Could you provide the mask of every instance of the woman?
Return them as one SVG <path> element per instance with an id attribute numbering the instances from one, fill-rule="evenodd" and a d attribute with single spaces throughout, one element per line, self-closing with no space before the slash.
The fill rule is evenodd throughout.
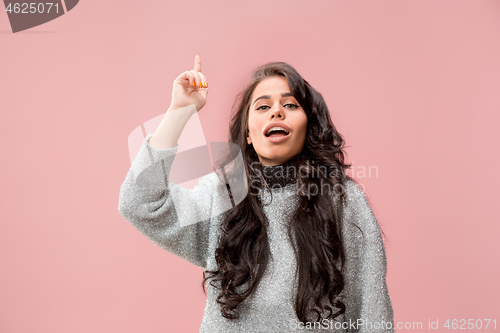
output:
<path id="1" fill-rule="evenodd" d="M 343 138 L 335 129 L 322 96 L 288 64 L 280 62 L 263 65 L 254 72 L 253 80 L 240 95 L 238 107 L 230 122 L 229 142 L 238 146 L 245 165 L 245 180 L 249 185 L 245 198 L 231 209 L 224 209 L 225 178 L 215 173 L 205 175 L 193 189 L 185 189 L 167 180 L 178 147 L 177 142 L 190 116 L 204 107 L 208 91 L 208 83 L 201 71 L 200 57 L 196 55 L 194 70 L 184 72 L 175 79 L 171 105 L 155 132 L 146 136 L 120 190 L 119 213 L 156 244 L 204 269 L 203 287 L 207 294 L 207 302 L 200 332 L 286 332 L 303 331 L 340 332 L 393 332 L 393 312 L 386 284 L 386 258 L 379 225 L 364 195 L 352 178 L 345 174 Z M 209 216 L 199 223 L 181 223 L 186 217 Z M 218 165 L 226 165 L 229 157 Z M 234 194 L 228 186 L 230 197 Z"/>

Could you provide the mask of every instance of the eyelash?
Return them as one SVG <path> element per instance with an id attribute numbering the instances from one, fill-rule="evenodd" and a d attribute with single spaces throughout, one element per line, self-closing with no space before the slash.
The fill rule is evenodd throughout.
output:
<path id="1" fill-rule="evenodd" d="M 286 105 L 284 106 L 289 105 L 293 106 L 293 108 L 297 108 L 300 106 L 290 103 L 286 104 L 284 104 Z M 255 109 L 257 110 L 261 110 L 262 107 L 270 107 L 266 105 L 263 105 Z"/>

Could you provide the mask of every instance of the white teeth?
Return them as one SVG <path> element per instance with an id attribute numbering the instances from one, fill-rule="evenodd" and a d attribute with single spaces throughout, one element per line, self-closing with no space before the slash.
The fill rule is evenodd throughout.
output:
<path id="1" fill-rule="evenodd" d="M 285 131 L 288 135 L 289 133 L 285 128 L 281 127 L 273 127 L 269 129 L 266 133 L 266 135 L 270 135 L 268 134 L 273 130 L 281 130 Z"/>

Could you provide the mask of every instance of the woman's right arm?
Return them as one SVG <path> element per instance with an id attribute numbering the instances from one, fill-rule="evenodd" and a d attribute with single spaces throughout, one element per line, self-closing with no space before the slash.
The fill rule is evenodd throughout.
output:
<path id="1" fill-rule="evenodd" d="M 179 137 L 190 117 L 205 105 L 208 88 L 205 78 L 201 72 L 201 62 L 199 56 L 196 56 L 194 70 L 185 72 L 178 76 L 174 82 L 171 105 L 155 132 L 146 136 L 120 188 L 118 211 L 121 215 L 154 243 L 202 268 L 206 266 L 210 226 L 210 218 L 216 213 L 213 209 L 217 201 L 217 189 L 220 184 L 217 175 L 213 172 L 200 179 L 198 185 L 189 190 L 168 181 L 171 167 L 177 151 Z"/>
<path id="2" fill-rule="evenodd" d="M 184 107 L 176 108 L 172 106 L 168 109 L 158 127 L 149 140 L 149 145 L 157 149 L 173 148 L 177 143 L 185 126 L 189 120 L 191 116 L 198 112 L 195 103 Z"/>

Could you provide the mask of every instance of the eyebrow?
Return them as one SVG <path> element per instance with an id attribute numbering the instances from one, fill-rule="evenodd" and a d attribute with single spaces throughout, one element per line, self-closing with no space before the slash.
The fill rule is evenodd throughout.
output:
<path id="1" fill-rule="evenodd" d="M 256 103 L 259 99 L 269 99 L 272 97 L 269 95 L 263 95 L 255 99 L 253 103 L 252 104 L 252 105 Z M 293 94 L 288 92 L 289 93 L 282 93 L 281 96 L 284 97 L 293 96 Z"/>

